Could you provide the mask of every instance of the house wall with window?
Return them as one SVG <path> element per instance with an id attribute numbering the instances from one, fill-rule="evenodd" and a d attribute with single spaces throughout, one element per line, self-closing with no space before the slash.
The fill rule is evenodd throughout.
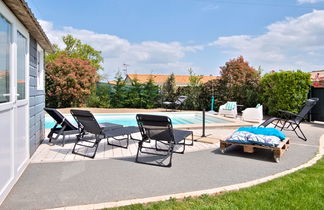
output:
<path id="1" fill-rule="evenodd" d="M 44 79 L 44 51 L 37 43 L 35 39 L 31 37 L 30 40 L 30 45 L 29 50 L 30 56 L 29 69 L 30 67 L 29 76 L 29 106 L 30 118 L 29 123 L 30 121 L 29 128 L 30 154 L 32 155 L 36 150 L 40 143 L 44 140 L 45 128 L 44 129 L 45 119 L 44 112 L 43 110 L 45 106 L 45 102 Z"/>

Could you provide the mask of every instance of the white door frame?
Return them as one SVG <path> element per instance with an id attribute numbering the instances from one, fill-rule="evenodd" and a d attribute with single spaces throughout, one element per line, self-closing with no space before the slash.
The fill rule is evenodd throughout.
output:
<path id="1" fill-rule="evenodd" d="M 28 31 L 8 8 L 4 3 L 0 0 L 0 13 L 11 25 L 11 33 L 10 56 L 10 65 L 9 69 L 10 75 L 10 98 L 9 102 L 0 104 L 0 112 L 5 112 L 10 113 L 10 131 L 5 131 L 10 133 L 11 138 L 10 141 L 10 148 L 8 148 L 11 159 L 11 176 L 7 183 L 3 186 L 0 186 L 0 205 L 10 191 L 13 186 L 17 181 L 27 166 L 29 162 L 29 97 L 29 35 Z M 17 101 L 17 30 L 26 38 L 27 44 L 26 48 L 25 65 L 25 99 Z M 25 155 L 22 161 L 18 163 L 15 163 L 15 154 L 16 150 L 15 141 L 17 137 L 17 133 L 15 128 L 16 120 L 17 109 L 22 106 L 26 106 L 26 112 L 24 113 L 25 125 Z M 1 133 L 0 136 L 1 139 Z"/>

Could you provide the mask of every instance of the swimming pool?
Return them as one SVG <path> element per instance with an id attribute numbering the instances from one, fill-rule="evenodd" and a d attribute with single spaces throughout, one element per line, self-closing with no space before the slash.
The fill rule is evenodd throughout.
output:
<path id="1" fill-rule="evenodd" d="M 173 125 L 179 125 L 198 124 L 202 124 L 202 113 L 197 112 L 187 113 L 170 113 L 161 112 L 157 113 L 149 113 L 150 114 L 158 115 L 162 115 L 170 117 Z M 136 118 L 136 114 L 131 113 L 133 114 L 94 114 L 95 117 L 99 123 L 107 123 L 107 122 L 111 123 L 120 124 L 126 126 L 137 126 Z M 222 119 L 206 114 L 206 116 L 205 120 L 206 124 L 223 123 L 231 123 L 231 121 L 226 120 Z M 55 122 L 50 116 L 46 115 L 45 118 L 45 128 L 47 129 L 52 128 L 55 124 Z M 69 114 L 64 115 L 71 123 L 76 124 L 76 123 L 73 117 Z"/>

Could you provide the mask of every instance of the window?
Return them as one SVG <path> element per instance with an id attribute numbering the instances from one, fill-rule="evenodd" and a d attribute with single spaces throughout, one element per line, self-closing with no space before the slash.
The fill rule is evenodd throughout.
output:
<path id="1" fill-rule="evenodd" d="M 44 53 L 43 49 L 39 46 L 37 46 L 37 90 L 44 90 Z"/>
<path id="2" fill-rule="evenodd" d="M 26 97 L 26 65 L 27 45 L 27 40 L 18 30 L 17 35 L 17 99 L 20 100 L 25 99 Z"/>
<path id="3" fill-rule="evenodd" d="M 10 54 L 11 34 L 11 25 L 0 13 L 0 103 L 2 103 L 9 102 L 10 98 L 10 64 L 9 66 L 10 58 Z"/>

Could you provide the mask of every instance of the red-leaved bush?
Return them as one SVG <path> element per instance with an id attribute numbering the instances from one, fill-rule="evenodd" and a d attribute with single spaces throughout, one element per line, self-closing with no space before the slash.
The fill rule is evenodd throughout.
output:
<path id="1" fill-rule="evenodd" d="M 52 61 L 46 64 L 46 74 L 45 78 L 46 82 L 46 106 L 51 107 L 63 108 L 64 107 L 75 107 L 82 106 L 87 98 L 91 94 L 91 89 L 95 84 L 98 80 L 96 69 L 93 65 L 91 65 L 90 61 L 78 58 L 69 57 L 64 54 L 62 54 Z"/>

